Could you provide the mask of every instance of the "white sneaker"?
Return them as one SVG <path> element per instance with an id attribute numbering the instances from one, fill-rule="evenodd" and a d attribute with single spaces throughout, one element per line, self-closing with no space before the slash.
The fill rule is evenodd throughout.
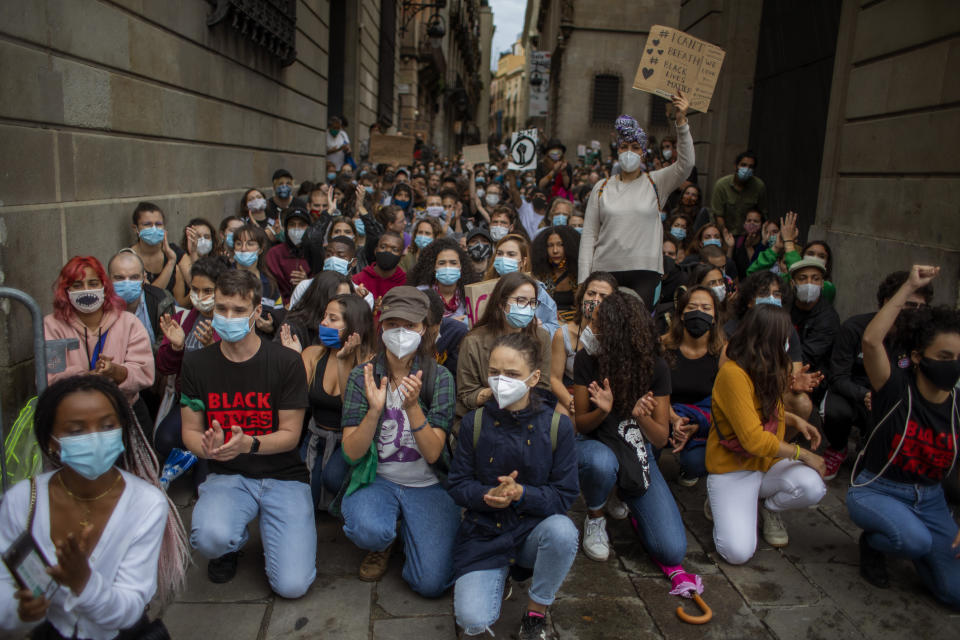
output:
<path id="1" fill-rule="evenodd" d="M 779 512 L 771 511 L 761 505 L 759 510 L 762 526 L 762 534 L 765 541 L 773 547 L 780 548 L 787 546 L 789 541 L 788 533 Z"/>
<path id="2" fill-rule="evenodd" d="M 713 522 L 713 516 L 709 496 L 705 500 L 703 508 L 703 512 L 705 517 L 707 521 Z"/>
<path id="3" fill-rule="evenodd" d="M 629 508 L 617 497 L 615 493 L 612 493 L 608 498 L 605 507 L 606 513 L 615 520 L 623 520 L 627 518 L 629 514 Z"/>
<path id="4" fill-rule="evenodd" d="M 587 557 L 593 560 L 602 562 L 608 560 L 610 548 L 608 536 L 606 530 L 606 521 L 604 517 L 591 518 L 587 516 L 584 523 L 584 532 L 582 546 Z"/>

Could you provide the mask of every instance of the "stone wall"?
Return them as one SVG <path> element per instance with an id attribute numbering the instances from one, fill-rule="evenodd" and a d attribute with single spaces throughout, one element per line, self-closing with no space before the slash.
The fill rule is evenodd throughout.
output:
<path id="1" fill-rule="evenodd" d="M 960 58 L 960 4 L 951 0 L 886 0 L 870 3 L 845 3 L 841 18 L 815 225 L 810 236 L 827 240 L 834 250 L 834 276 L 838 290 L 837 307 L 841 317 L 875 307 L 875 287 L 885 274 L 918 262 L 941 265 L 942 273 L 935 285 L 937 303 L 956 304 L 960 262 L 960 154 L 956 153 L 960 132 L 960 86 L 957 82 L 957 63 Z"/>
<path id="2" fill-rule="evenodd" d="M 0 268 L 3 284 L 25 290 L 48 312 L 51 308 L 51 286 L 64 262 L 73 254 L 94 255 L 103 261 L 134 240 L 129 216 L 138 201 L 150 200 L 165 209 L 172 238 L 179 243 L 185 221 L 199 215 L 216 222 L 235 209 L 245 186 L 268 187 L 273 170 L 286 166 L 298 180 L 322 175 L 324 168 L 327 81 L 328 1 L 300 0 L 297 5 L 296 61 L 286 67 L 224 23 L 208 28 L 206 21 L 212 5 L 204 0 L 145 2 L 134 0 L 33 0 L 0 3 L 0 159 Z M 5 426 L 32 388 L 32 345 L 28 315 L 22 308 L 4 306 L 0 315 L 0 383 Z"/>
<path id="3" fill-rule="evenodd" d="M 679 29 L 723 48 L 726 54 L 708 113 L 690 112 L 689 120 L 695 144 L 696 164 L 704 202 L 709 203 L 713 183 L 720 177 L 733 172 L 735 156 L 748 147 L 749 140 L 758 37 L 763 1 L 759 0 L 687 0 L 680 9 Z"/>

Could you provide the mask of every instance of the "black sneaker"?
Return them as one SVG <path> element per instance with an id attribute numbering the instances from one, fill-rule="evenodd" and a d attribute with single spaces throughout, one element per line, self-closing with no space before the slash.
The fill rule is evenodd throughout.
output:
<path id="1" fill-rule="evenodd" d="M 863 578 L 875 587 L 882 588 L 889 588 L 889 579 L 887 571 L 885 557 L 883 553 L 870 547 L 866 539 L 866 532 L 862 532 L 859 539 L 860 559 L 860 573 Z"/>
<path id="2" fill-rule="evenodd" d="M 521 627 L 519 635 L 519 640 L 546 640 L 546 619 L 544 615 L 528 611 L 522 616 Z"/>
<path id="3" fill-rule="evenodd" d="M 239 552 L 230 552 L 220 557 L 209 560 L 207 569 L 208 577 L 211 582 L 219 584 L 228 582 L 234 578 L 237 571 Z"/>

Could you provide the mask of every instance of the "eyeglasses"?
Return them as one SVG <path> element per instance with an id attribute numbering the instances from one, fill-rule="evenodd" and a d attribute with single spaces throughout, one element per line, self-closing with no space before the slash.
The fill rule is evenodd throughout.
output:
<path id="1" fill-rule="evenodd" d="M 516 304 L 520 308 L 524 308 L 529 306 L 532 309 L 536 309 L 539 303 L 537 299 L 531 299 L 524 297 L 512 296 L 514 297 L 509 297 L 505 300 L 511 304 Z"/>

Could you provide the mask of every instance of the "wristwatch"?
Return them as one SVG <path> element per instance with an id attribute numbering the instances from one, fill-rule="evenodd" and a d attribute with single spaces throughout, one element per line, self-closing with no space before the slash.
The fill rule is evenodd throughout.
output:
<path id="1" fill-rule="evenodd" d="M 255 454 L 259 451 L 260 445 L 260 441 L 256 436 L 251 436 L 252 442 L 249 454 Z"/>

